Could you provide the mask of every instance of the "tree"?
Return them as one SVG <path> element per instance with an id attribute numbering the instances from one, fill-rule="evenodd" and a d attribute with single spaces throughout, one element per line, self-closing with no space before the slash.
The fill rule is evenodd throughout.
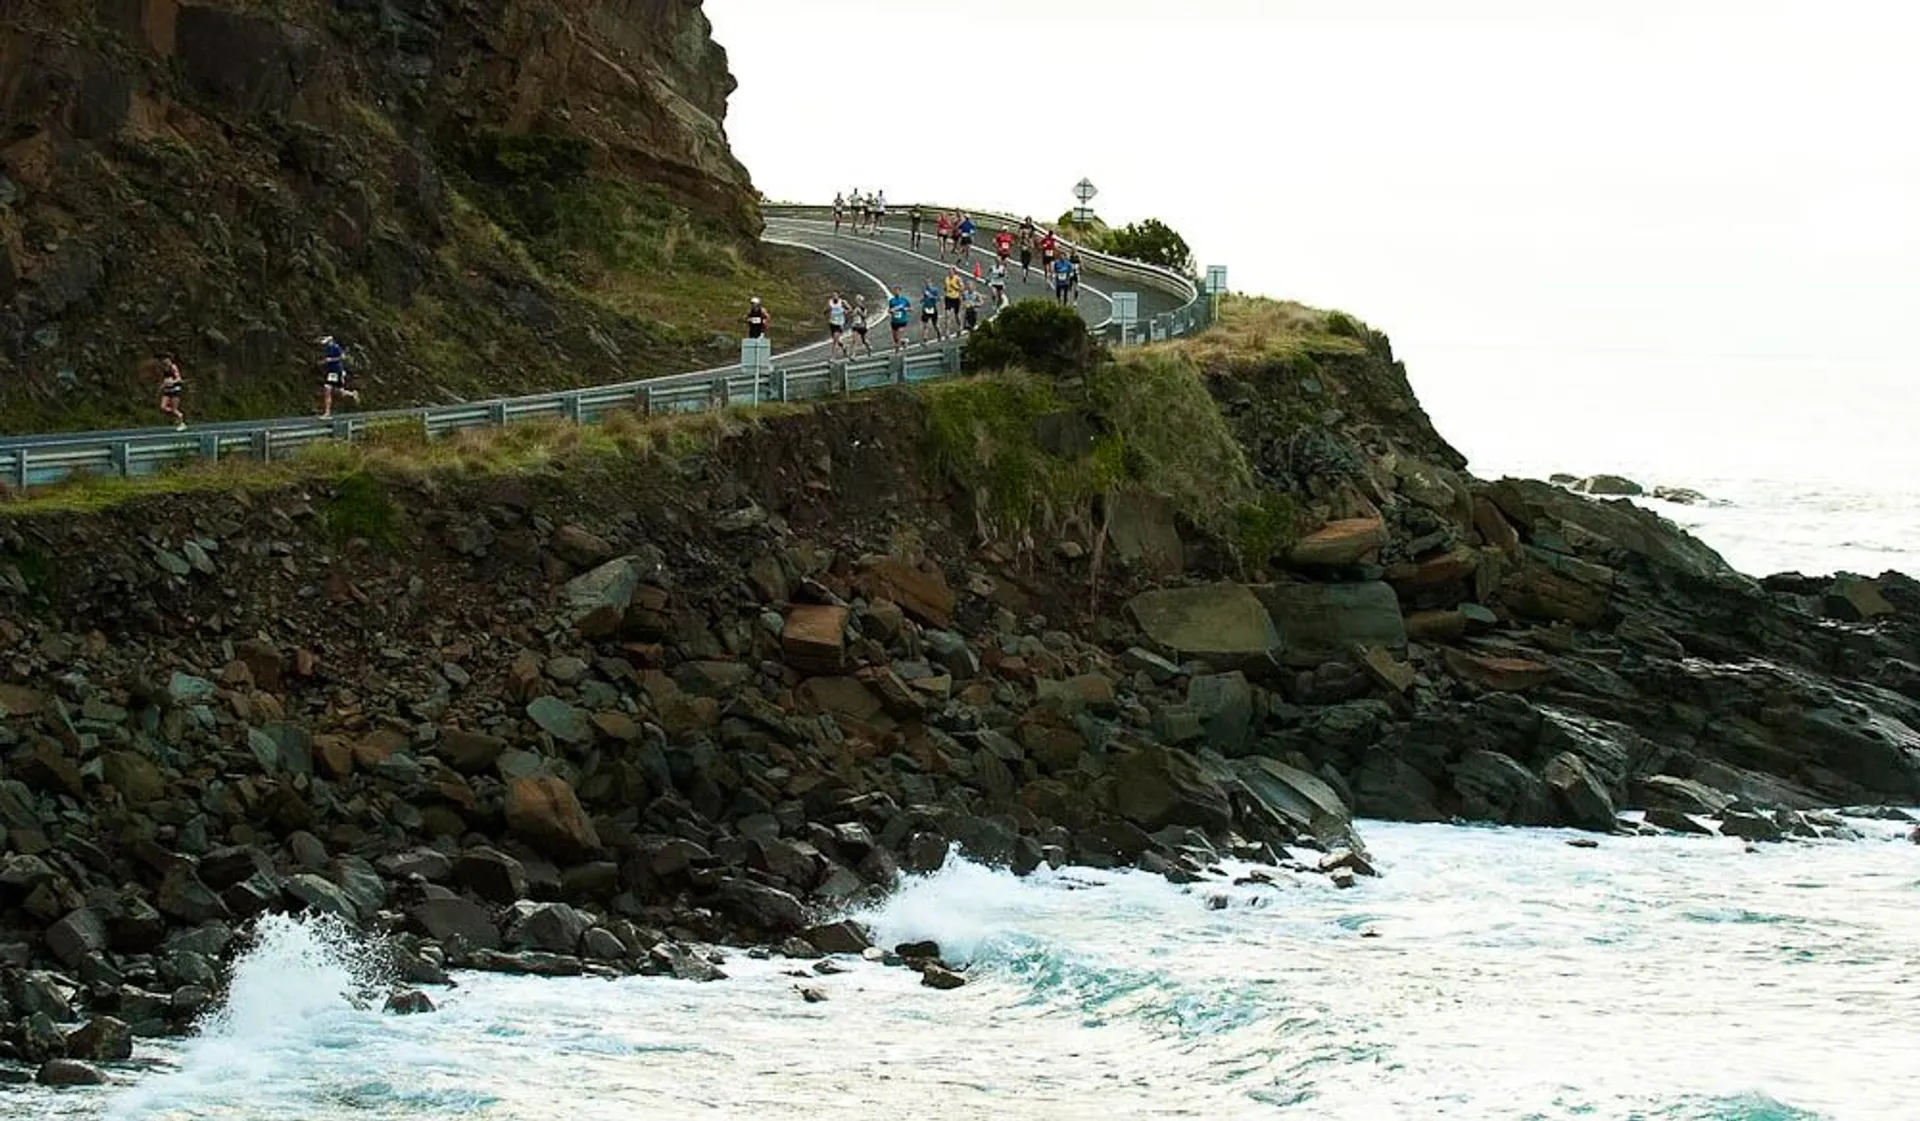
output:
<path id="1" fill-rule="evenodd" d="M 1181 235 L 1157 219 L 1148 219 L 1138 223 L 1132 223 L 1111 232 L 1106 239 L 1106 251 L 1119 256 L 1171 269 L 1187 276 L 1196 275 L 1191 250 Z"/>

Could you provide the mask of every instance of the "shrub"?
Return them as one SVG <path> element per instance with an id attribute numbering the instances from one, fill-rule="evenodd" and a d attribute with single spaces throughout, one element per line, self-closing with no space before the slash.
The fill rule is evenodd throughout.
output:
<path id="1" fill-rule="evenodd" d="M 1157 219 L 1148 219 L 1111 231 L 1105 238 L 1105 251 L 1126 258 L 1171 269 L 1187 276 L 1196 274 L 1191 250 L 1181 235 Z"/>
<path id="2" fill-rule="evenodd" d="M 1089 370 L 1102 358 L 1102 348 L 1090 337 L 1085 322 L 1074 309 L 1045 301 L 1032 300 L 1016 302 L 976 330 L 965 351 L 966 370 L 976 372 L 1021 368 L 1037 373 L 1056 376 Z"/>
<path id="3" fill-rule="evenodd" d="M 327 535 L 339 546 L 355 539 L 361 539 L 377 547 L 391 549 L 399 543 L 399 511 L 380 483 L 364 471 L 342 477 L 335 486 L 333 494 L 320 509 Z"/>

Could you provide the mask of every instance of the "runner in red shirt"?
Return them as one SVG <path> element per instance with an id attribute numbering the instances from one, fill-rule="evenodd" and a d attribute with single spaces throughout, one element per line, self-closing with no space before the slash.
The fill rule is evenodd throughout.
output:
<path id="1" fill-rule="evenodd" d="M 953 224 L 946 213 L 941 213 L 938 218 L 936 226 L 936 235 L 938 243 L 940 257 L 945 258 L 948 254 L 949 245 L 953 237 Z"/>
<path id="2" fill-rule="evenodd" d="M 1058 252 L 1057 242 L 1055 236 L 1051 231 L 1047 231 L 1041 239 L 1040 246 L 1042 257 L 1043 274 L 1050 275 L 1053 262 Z"/>
<path id="3" fill-rule="evenodd" d="M 998 259 L 1001 265 L 1005 266 L 1010 262 L 1014 241 L 1014 236 L 1008 229 L 1002 228 L 996 236 L 995 241 Z"/>

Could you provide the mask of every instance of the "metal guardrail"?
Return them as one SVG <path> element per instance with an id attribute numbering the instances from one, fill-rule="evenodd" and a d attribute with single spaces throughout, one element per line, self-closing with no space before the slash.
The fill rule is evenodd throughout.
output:
<path id="1" fill-rule="evenodd" d="M 593 387 L 451 405 L 392 410 L 331 418 L 280 419 L 185 432 L 109 434 L 0 447 L 0 481 L 22 490 L 78 476 L 146 476 L 192 460 L 283 460 L 318 442 L 353 439 L 415 427 L 431 442 L 468 429 L 499 427 L 527 420 L 562 420 L 592 425 L 613 412 L 659 415 L 768 403 L 813 401 L 896 385 L 910 385 L 957 375 L 961 369 L 964 337 L 859 359 L 783 364 L 776 359 L 769 369 L 724 368 Z M 1213 300 L 1204 298 L 1192 281 L 1172 271 L 1091 251 L 1060 239 L 1098 271 L 1145 284 L 1183 299 L 1182 307 L 1142 322 L 1123 340 L 1116 324 L 1095 333 L 1115 345 L 1174 339 L 1211 325 Z M 830 215 L 829 207 L 767 206 L 766 213 L 794 216 Z M 1018 225 L 1020 218 L 973 210 L 977 218 Z"/>

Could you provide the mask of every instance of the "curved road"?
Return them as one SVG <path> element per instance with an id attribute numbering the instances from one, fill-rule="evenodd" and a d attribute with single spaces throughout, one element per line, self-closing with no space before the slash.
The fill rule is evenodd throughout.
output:
<path id="1" fill-rule="evenodd" d="M 854 234 L 848 226 L 836 235 L 830 222 L 795 218 L 769 218 L 763 240 L 815 250 L 865 279 L 876 330 L 875 353 L 885 350 L 885 289 L 897 284 L 917 304 L 920 287 L 929 280 L 939 283 L 951 262 L 939 259 L 930 218 L 925 227 L 922 249 L 912 250 L 904 213 L 889 216 L 890 227 L 875 234 Z M 47 447 L 69 443 L 95 444 L 108 439 L 176 435 L 171 425 L 86 432 L 57 432 L 18 436 L 0 436 L 0 452 L 17 447 Z M 1112 283 L 1090 269 L 1083 277 L 1077 308 L 1089 323 L 1097 326 L 1110 319 Z M 320 419 L 311 413 L 295 416 L 192 424 L 181 436 L 245 434 L 264 426 L 312 424 Z M 1020 281 L 1016 260 L 1008 285 L 1009 299 L 1052 299 L 1050 286 L 1042 281 L 1037 261 L 1031 283 Z M 1139 314 L 1142 319 L 1179 306 L 1176 297 L 1136 285 L 1139 295 Z M 375 420 L 413 416 L 418 406 L 384 410 L 352 411 L 336 414 L 335 419 Z M 775 361 L 817 360 L 830 345 L 826 338 L 782 352 Z M 984 273 L 994 257 L 990 241 L 998 229 L 982 225 L 974 253 Z M 720 373 L 736 368 L 731 364 L 700 372 Z M 917 313 L 909 335 L 918 338 Z M 825 312 L 822 308 L 820 328 L 825 330 Z"/>

